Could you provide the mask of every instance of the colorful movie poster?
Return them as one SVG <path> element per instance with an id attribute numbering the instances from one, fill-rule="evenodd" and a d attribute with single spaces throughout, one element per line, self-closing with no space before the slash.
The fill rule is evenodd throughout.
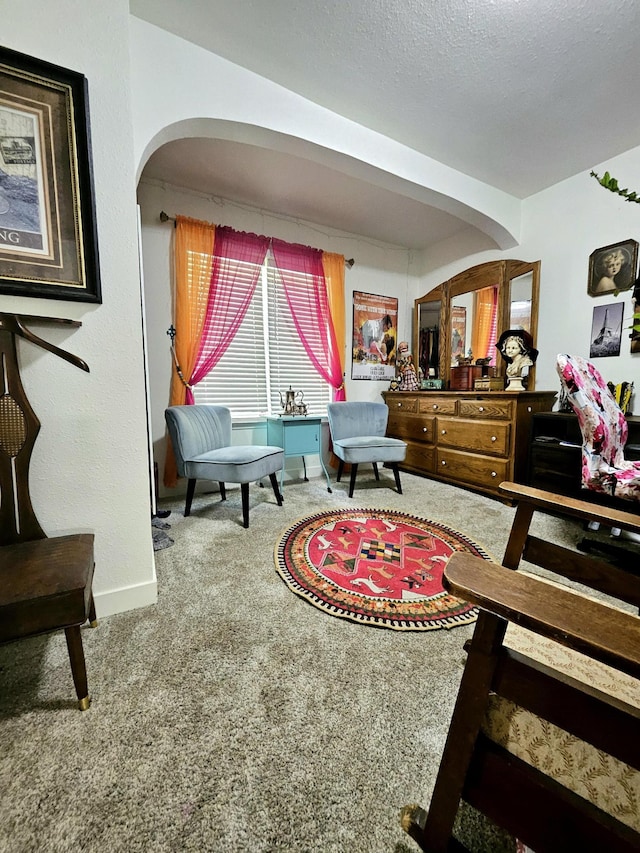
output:
<path id="1" fill-rule="evenodd" d="M 388 381 L 394 378 L 396 373 L 398 300 L 395 298 L 354 291 L 353 299 L 352 379 Z"/>

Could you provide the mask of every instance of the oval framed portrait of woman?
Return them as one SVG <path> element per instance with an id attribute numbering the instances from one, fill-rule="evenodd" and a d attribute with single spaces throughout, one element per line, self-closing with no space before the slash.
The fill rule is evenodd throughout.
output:
<path id="1" fill-rule="evenodd" d="M 638 258 L 638 242 L 630 239 L 624 241 L 599 248 L 590 254 L 589 263 L 588 294 L 594 297 L 630 289 L 635 283 Z"/>

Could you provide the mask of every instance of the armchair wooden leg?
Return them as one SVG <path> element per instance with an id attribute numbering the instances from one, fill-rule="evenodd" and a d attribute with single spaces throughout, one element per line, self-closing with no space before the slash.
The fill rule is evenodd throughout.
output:
<path id="1" fill-rule="evenodd" d="M 356 475 L 358 466 L 357 464 L 351 463 L 351 470 L 349 492 L 350 499 L 353 495 L 355 484 Z"/>
<path id="2" fill-rule="evenodd" d="M 340 482 L 344 467 L 344 463 L 342 459 L 340 459 L 339 462 L 337 476 L 337 482 Z"/>
<path id="3" fill-rule="evenodd" d="M 397 489 L 398 493 L 402 495 L 402 490 L 399 471 L 397 463 L 390 463 L 393 471 Z"/>
<path id="4" fill-rule="evenodd" d="M 241 486 L 242 507 L 243 517 L 243 525 L 245 529 L 249 527 L 249 483 L 242 483 Z"/>
<path id="5" fill-rule="evenodd" d="M 86 667 L 81 635 L 80 626 L 76 625 L 65 628 L 65 633 L 72 673 L 75 688 L 78 699 L 78 707 L 82 710 L 86 710 L 90 707 L 91 700 L 88 694 L 88 689 Z"/>
<path id="6" fill-rule="evenodd" d="M 278 505 L 278 506 L 282 506 L 283 499 L 279 488 L 278 481 L 275 473 L 269 474 L 271 483 Z"/>
<path id="7" fill-rule="evenodd" d="M 497 616 L 480 612 L 470 647 L 432 796 L 428 813 L 414 805 L 402 810 L 402 825 L 423 850 L 432 853 L 445 853 L 452 849 L 451 838 L 455 819 L 476 740 L 487 706 L 492 678 L 498 662 L 498 654 L 507 624 Z"/>
<path id="8" fill-rule="evenodd" d="M 379 481 L 379 476 L 378 463 L 374 462 L 372 463 L 375 477 L 375 479 Z"/>
<path id="9" fill-rule="evenodd" d="M 186 517 L 190 515 L 192 501 L 194 494 L 196 482 L 196 479 L 189 479 L 188 481 L 186 497 L 184 516 Z"/>
<path id="10" fill-rule="evenodd" d="M 221 498 L 221 501 L 226 501 L 227 498 L 226 493 L 226 487 L 224 482 L 219 482 L 219 486 Z"/>

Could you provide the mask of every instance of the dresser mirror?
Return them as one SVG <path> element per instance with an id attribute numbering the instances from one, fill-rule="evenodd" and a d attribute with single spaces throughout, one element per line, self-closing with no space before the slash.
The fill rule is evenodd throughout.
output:
<path id="1" fill-rule="evenodd" d="M 523 328 L 532 334 L 535 346 L 537 334 L 537 326 L 540 262 L 526 262 L 510 259 L 480 264 L 458 274 L 415 301 L 413 339 L 414 359 L 421 371 L 421 378 L 441 380 L 445 389 L 451 387 L 452 367 L 455 371 L 460 359 L 489 359 L 489 369 L 494 376 L 504 377 L 506 364 L 494 346 L 503 331 L 509 328 Z M 531 370 L 528 380 L 528 390 L 535 389 L 535 371 Z"/>
<path id="2" fill-rule="evenodd" d="M 512 270 L 509 280 L 509 299 L 510 313 L 509 328 L 523 328 L 533 336 L 535 342 L 537 335 L 537 316 L 539 277 L 539 262 L 535 264 L 525 264 L 525 271 L 517 270 Z"/>
<path id="3" fill-rule="evenodd" d="M 413 338 L 414 363 L 418 365 L 423 378 L 437 380 L 443 378 L 443 367 L 442 363 L 443 349 L 440 345 L 440 341 L 444 328 L 445 313 L 442 287 L 438 286 L 415 302 Z"/>

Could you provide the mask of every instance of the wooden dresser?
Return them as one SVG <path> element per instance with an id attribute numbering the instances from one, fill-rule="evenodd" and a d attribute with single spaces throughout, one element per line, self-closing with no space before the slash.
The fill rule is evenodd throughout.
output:
<path id="1" fill-rule="evenodd" d="M 526 483 L 531 423 L 533 413 L 551 410 L 556 398 L 556 391 L 513 392 L 499 391 L 487 392 L 461 391 L 387 392 L 381 393 L 389 408 L 387 435 L 405 440 L 408 445 L 406 459 L 401 467 L 411 472 L 432 477 L 498 497 L 498 486 L 502 481 L 509 480 Z"/>

